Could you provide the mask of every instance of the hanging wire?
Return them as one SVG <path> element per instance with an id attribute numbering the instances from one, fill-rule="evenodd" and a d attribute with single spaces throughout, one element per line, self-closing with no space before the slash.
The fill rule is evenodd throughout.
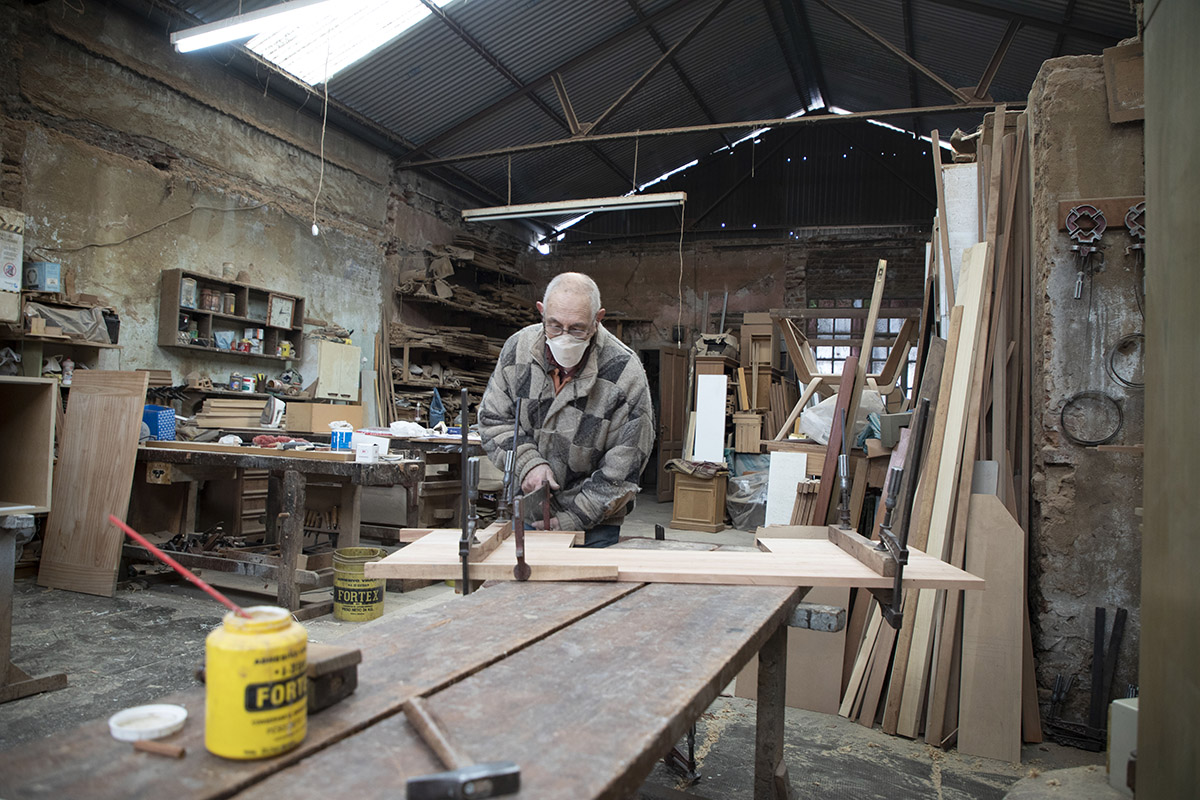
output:
<path id="1" fill-rule="evenodd" d="M 312 223 L 312 234 L 315 236 L 319 235 L 319 229 L 317 223 L 317 215 L 318 201 L 323 188 L 323 177 L 325 169 L 324 150 L 327 120 L 329 93 L 329 73 L 328 69 L 331 43 L 327 38 L 327 53 L 323 86 L 324 90 L 324 100 L 320 141 L 320 165 L 318 186 L 313 200 Z"/>
<path id="2" fill-rule="evenodd" d="M 678 292 L 678 308 L 676 330 L 678 337 L 677 343 L 681 346 L 683 337 L 681 324 L 683 305 L 682 283 L 684 266 L 682 246 L 684 233 L 686 200 L 681 203 L 680 210 L 681 221 L 680 230 L 680 235 L 678 248 L 679 264 L 679 273 L 677 290 Z"/>

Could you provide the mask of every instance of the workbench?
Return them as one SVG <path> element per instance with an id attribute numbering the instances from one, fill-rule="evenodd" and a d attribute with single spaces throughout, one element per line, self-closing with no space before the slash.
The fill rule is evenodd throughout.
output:
<path id="1" fill-rule="evenodd" d="M 274 560 L 261 556 L 233 562 L 239 572 L 275 580 L 278 585 L 277 604 L 293 610 L 300 607 L 300 590 L 297 579 L 309 577 L 300 568 L 308 481 L 314 477 L 342 484 L 341 526 L 337 547 L 353 547 L 359 544 L 362 486 L 404 485 L 408 490 L 408 514 L 415 514 L 416 488 L 421 475 L 421 462 L 413 460 L 359 463 L 334 453 L 316 454 L 188 443 L 157 443 L 138 448 L 137 460 L 146 464 L 146 480 L 157 484 L 188 483 L 188 497 L 182 525 L 186 532 L 195 532 L 197 483 L 240 470 L 263 470 L 269 472 L 266 521 L 268 542 L 279 545 L 280 556 Z M 187 567 L 221 569 L 231 566 L 209 555 L 175 554 Z M 123 552 L 127 557 L 142 558 L 149 555 L 137 545 L 125 544 Z"/>
<path id="2" fill-rule="evenodd" d="M 513 760 L 520 766 L 522 790 L 517 798 L 628 798 L 756 651 L 759 657 L 757 746 L 745 759 L 755 764 L 755 800 L 773 798 L 782 755 L 787 619 L 807 590 L 788 586 L 680 585 L 625 583 L 528 583 L 505 582 L 406 616 L 385 616 L 336 642 L 363 649 L 357 693 L 310 718 L 307 737 L 297 750 L 269 760 L 237 762 L 214 757 L 203 748 L 204 706 L 201 688 L 165 699 L 190 709 L 186 728 L 164 741 L 187 747 L 183 761 L 139 752 L 109 736 L 104 719 L 0 753 L 0 796 L 7 798 L 121 798 L 138 797 L 270 799 L 402 798 L 406 778 L 444 770 L 399 711 L 406 699 L 422 695 L 434 719 L 459 750 L 475 761 Z"/>

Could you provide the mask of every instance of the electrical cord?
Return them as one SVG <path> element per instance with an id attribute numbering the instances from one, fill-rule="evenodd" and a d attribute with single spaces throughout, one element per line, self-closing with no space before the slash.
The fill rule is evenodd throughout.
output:
<path id="1" fill-rule="evenodd" d="M 207 210 L 227 212 L 237 212 L 254 210 L 265 207 L 269 203 L 264 202 L 250 206 L 226 208 L 204 205 L 193 206 L 186 211 L 169 218 L 141 231 L 111 242 L 92 242 L 74 247 L 56 247 L 39 246 L 31 248 L 31 252 L 56 253 L 74 253 L 90 248 L 110 247 L 126 243 L 192 214 L 198 210 Z"/>

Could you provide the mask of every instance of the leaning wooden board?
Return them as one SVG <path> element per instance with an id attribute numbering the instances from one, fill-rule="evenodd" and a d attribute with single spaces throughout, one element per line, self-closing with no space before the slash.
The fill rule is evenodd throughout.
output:
<path id="1" fill-rule="evenodd" d="M 90 370 L 77 373 L 72 385 L 54 484 L 52 507 L 48 520 L 38 576 L 38 585 L 112 597 L 114 593 L 123 537 L 121 531 L 107 521 L 110 513 L 123 520 L 127 512 L 148 381 L 148 372 Z"/>
<path id="2" fill-rule="evenodd" d="M 532 572 L 531 580 L 609 580 L 638 582 L 804 586 L 838 586 L 890 588 L 894 580 L 879 575 L 828 540 L 758 539 L 771 552 L 690 552 L 577 548 L 563 549 L 562 544 L 571 534 L 527 534 L 524 551 Z M 461 579 L 461 563 L 458 557 L 458 535 L 452 531 L 435 531 L 381 560 L 365 565 L 367 578 Z M 982 589 L 984 581 L 916 550 L 910 550 L 910 560 L 904 571 L 904 587 Z M 515 543 L 510 539 L 502 543 L 487 559 L 471 566 L 472 580 L 512 580 L 515 561 Z"/>

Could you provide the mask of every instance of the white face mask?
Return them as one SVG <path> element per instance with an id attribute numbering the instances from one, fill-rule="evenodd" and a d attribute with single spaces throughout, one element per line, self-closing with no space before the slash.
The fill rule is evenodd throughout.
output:
<path id="1" fill-rule="evenodd" d="M 564 333 L 556 337 L 546 339 L 556 362 L 561 366 L 568 369 L 575 367 L 581 360 L 590 342 L 590 338 L 581 340 Z"/>

